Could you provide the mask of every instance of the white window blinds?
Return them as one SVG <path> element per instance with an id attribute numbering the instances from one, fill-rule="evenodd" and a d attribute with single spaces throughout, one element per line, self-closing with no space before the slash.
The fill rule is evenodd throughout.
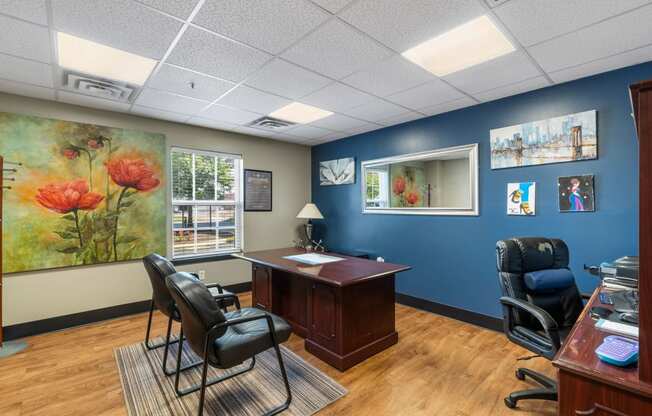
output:
<path id="1" fill-rule="evenodd" d="M 242 156 L 236 155 L 176 148 L 172 148 L 171 155 L 173 258 L 181 258 L 205 256 L 240 251 L 242 238 Z"/>

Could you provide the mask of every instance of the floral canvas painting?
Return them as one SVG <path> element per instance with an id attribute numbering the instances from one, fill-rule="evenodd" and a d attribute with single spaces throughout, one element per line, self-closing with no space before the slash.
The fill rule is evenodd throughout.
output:
<path id="1" fill-rule="evenodd" d="M 320 162 L 320 185 L 323 186 L 336 185 L 351 184 L 355 182 L 355 162 L 353 158 L 344 158 Z"/>
<path id="2" fill-rule="evenodd" d="M 74 122 L 5 113 L 0 113 L 0 152 L 6 159 L 21 162 L 22 166 L 10 191 L 5 193 L 3 242 L 5 273 L 123 261 L 141 258 L 151 252 L 166 253 L 165 139 L 163 135 Z"/>
<path id="3" fill-rule="evenodd" d="M 424 168 L 420 166 L 415 166 L 400 164 L 392 164 L 390 168 L 391 192 L 390 203 L 390 207 L 422 207 L 427 206 L 427 187 Z"/>

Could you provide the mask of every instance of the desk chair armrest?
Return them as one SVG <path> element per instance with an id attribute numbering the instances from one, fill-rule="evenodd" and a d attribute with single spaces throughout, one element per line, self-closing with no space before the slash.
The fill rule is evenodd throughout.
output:
<path id="1" fill-rule="evenodd" d="M 506 333 L 510 339 L 514 336 L 514 330 L 515 324 L 513 321 L 513 310 L 516 309 L 525 312 L 536 319 L 541 325 L 549 341 L 553 348 L 552 354 L 554 354 L 561 346 L 557 323 L 547 311 L 531 303 L 511 297 L 504 296 L 499 299 L 503 307 L 505 320 L 504 324 Z M 547 353 L 543 350 L 544 346 L 525 341 L 529 344 L 542 352 L 540 353 Z M 534 331 L 530 331 L 523 327 L 526 331 L 531 332 L 535 335 Z"/>
<path id="2" fill-rule="evenodd" d="M 223 334 L 224 329 L 228 328 L 230 326 L 244 323 L 262 319 L 266 319 L 270 333 L 274 333 L 274 324 L 272 318 L 267 312 L 262 312 L 258 315 L 241 318 L 237 318 L 225 321 L 215 325 L 211 328 L 209 330 L 206 335 L 207 345 L 211 344 L 216 339 Z"/>
<path id="3" fill-rule="evenodd" d="M 240 310 L 241 308 L 238 296 L 234 294 L 230 293 L 221 293 L 213 297 L 216 302 L 219 302 L 219 300 L 233 299 L 236 309 Z"/>
<path id="4" fill-rule="evenodd" d="M 224 291 L 223 287 L 218 283 L 212 283 L 210 284 L 206 284 L 206 287 L 210 289 L 211 288 L 217 288 L 219 294 L 222 294 Z"/>
<path id="5" fill-rule="evenodd" d="M 580 293 L 582 300 L 587 300 L 587 301 L 592 297 L 592 293 Z"/>

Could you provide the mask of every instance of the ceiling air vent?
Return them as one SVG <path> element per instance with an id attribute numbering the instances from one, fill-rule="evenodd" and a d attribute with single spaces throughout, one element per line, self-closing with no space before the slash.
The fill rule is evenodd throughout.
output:
<path id="1" fill-rule="evenodd" d="M 122 102 L 128 102 L 134 97 L 138 87 L 123 82 L 119 82 L 68 71 L 65 71 L 63 79 L 63 84 L 68 89 L 82 94 Z"/>
<path id="2" fill-rule="evenodd" d="M 247 126 L 266 130 L 271 131 L 278 131 L 283 130 L 291 126 L 297 125 L 294 123 L 290 122 L 267 116 L 251 121 Z"/>

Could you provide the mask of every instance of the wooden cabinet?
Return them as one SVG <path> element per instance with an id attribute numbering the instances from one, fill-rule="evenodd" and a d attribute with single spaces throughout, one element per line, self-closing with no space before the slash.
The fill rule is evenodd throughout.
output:
<path id="1" fill-rule="evenodd" d="M 320 283 L 313 283 L 310 289 L 308 301 L 309 308 L 308 313 L 310 323 L 309 334 L 309 338 L 331 350 L 338 349 L 335 343 L 339 326 L 337 314 L 338 306 L 337 289 L 331 286 Z"/>

